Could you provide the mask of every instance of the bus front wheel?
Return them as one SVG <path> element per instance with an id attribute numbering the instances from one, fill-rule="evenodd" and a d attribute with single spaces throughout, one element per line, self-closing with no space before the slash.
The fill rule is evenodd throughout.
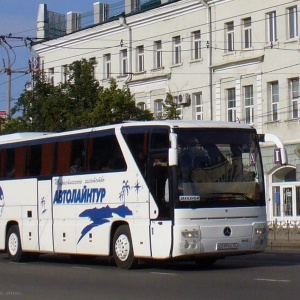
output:
<path id="1" fill-rule="evenodd" d="M 137 260 L 134 256 L 134 255 L 131 236 L 129 227 L 126 225 L 121 225 L 116 231 L 113 238 L 113 254 L 114 260 L 118 267 L 122 268 L 123 269 L 127 269 L 134 268 L 137 264 Z"/>
<path id="2" fill-rule="evenodd" d="M 24 256 L 22 249 L 20 236 L 19 229 L 17 225 L 13 225 L 15 226 L 10 227 L 8 231 L 6 240 L 7 244 L 6 247 L 8 255 L 10 260 L 14 262 L 19 262 L 23 260 Z"/>

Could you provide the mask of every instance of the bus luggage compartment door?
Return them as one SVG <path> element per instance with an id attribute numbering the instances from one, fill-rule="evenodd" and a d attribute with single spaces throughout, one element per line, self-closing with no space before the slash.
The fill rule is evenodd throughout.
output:
<path id="1" fill-rule="evenodd" d="M 51 180 L 43 180 L 38 182 L 38 208 L 39 230 L 39 235 L 40 251 L 47 251 L 53 252 L 53 231 L 52 208 L 52 201 L 51 184 Z"/>
<path id="2" fill-rule="evenodd" d="M 169 258 L 171 254 L 172 236 L 172 224 L 171 220 L 154 220 L 156 221 L 151 221 L 150 229 L 151 233 L 151 246 L 152 258 L 159 259 Z"/>

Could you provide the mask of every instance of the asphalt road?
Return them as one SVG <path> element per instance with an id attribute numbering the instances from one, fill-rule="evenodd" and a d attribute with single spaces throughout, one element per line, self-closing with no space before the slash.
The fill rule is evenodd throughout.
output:
<path id="1" fill-rule="evenodd" d="M 300 250 L 289 250 L 279 251 L 274 250 L 259 254 L 228 258 L 216 262 L 215 266 L 208 268 L 202 268 L 191 262 L 179 263 L 167 263 L 143 264 L 137 269 L 128 271 L 119 269 L 105 259 L 97 259 L 81 262 L 75 261 L 67 256 L 60 256 L 42 255 L 38 261 L 23 263 L 10 263 L 5 253 L 0 253 L 0 299 L 49 299 L 53 300 L 84 299 L 123 299 L 208 299 L 258 299 L 287 299 L 291 300 L 300 298 Z"/>

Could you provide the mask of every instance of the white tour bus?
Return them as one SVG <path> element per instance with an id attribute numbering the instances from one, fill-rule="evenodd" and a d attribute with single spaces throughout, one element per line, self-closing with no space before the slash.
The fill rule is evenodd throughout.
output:
<path id="1" fill-rule="evenodd" d="M 135 266 L 139 258 L 154 259 L 191 259 L 198 263 L 212 263 L 216 260 L 227 256 L 262 252 L 267 246 L 267 230 L 263 172 L 258 136 L 255 129 L 251 126 L 233 123 L 194 121 L 153 121 L 149 122 L 130 122 L 121 124 L 61 133 L 39 133 L 15 134 L 0 137 L 0 250 L 6 250 L 11 261 L 18 262 L 35 253 L 62 253 L 76 255 L 112 256 L 119 267 L 127 269 Z"/>

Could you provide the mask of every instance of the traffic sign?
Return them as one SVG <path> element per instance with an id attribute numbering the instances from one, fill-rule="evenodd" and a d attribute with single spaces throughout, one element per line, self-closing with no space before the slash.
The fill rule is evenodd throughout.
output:
<path id="1" fill-rule="evenodd" d="M 7 117 L 7 112 L 6 111 L 2 111 L 1 109 L 0 113 L 0 117 L 5 118 Z"/>
<path id="2" fill-rule="evenodd" d="M 300 158 L 300 145 L 294 150 L 296 151 L 294 151 L 296 155 Z"/>

